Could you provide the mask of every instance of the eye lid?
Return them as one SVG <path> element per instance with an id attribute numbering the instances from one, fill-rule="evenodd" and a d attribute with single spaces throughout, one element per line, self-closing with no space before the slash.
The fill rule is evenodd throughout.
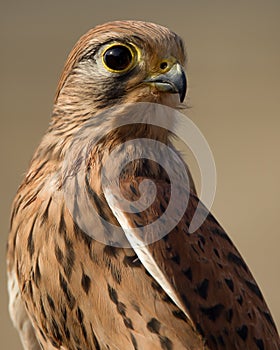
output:
<path id="1" fill-rule="evenodd" d="M 101 57 L 103 65 L 107 70 L 113 73 L 117 73 L 122 74 L 132 69 L 140 59 L 141 53 L 139 48 L 134 44 L 130 42 L 116 41 L 112 41 L 105 45 L 105 46 L 101 52 Z M 115 47 L 124 47 L 128 49 L 131 56 L 131 61 L 128 65 L 128 66 L 123 69 L 117 70 L 110 68 L 106 63 L 104 58 L 106 53 L 111 49 Z"/>

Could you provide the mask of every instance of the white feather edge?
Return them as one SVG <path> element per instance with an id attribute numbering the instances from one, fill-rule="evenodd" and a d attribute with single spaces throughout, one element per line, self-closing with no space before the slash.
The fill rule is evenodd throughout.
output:
<path id="1" fill-rule="evenodd" d="M 36 334 L 35 330 L 28 314 L 27 313 L 25 305 L 21 297 L 21 295 L 16 274 L 13 270 L 12 272 L 8 272 L 8 282 L 9 304 L 9 310 L 10 316 L 14 326 L 19 333 L 20 339 L 22 343 L 24 350 L 41 350 L 42 348 L 39 343 Z M 57 348 L 52 346 L 49 341 L 44 344 L 44 350 L 57 350 Z M 63 346 L 60 346 L 59 350 L 67 350 L 67 348 Z"/>
<path id="2" fill-rule="evenodd" d="M 167 294 L 173 301 L 184 313 L 191 322 L 192 321 L 185 307 L 176 295 L 174 288 L 168 280 L 154 259 L 152 255 L 143 242 L 134 235 L 133 230 L 128 221 L 124 213 L 120 210 L 114 206 L 110 206 L 110 202 L 112 203 L 108 197 L 107 202 L 122 228 L 128 240 L 139 259 L 143 265 L 152 276 L 159 284 Z"/>
<path id="3" fill-rule="evenodd" d="M 8 273 L 8 281 L 9 303 L 9 311 L 14 327 L 18 330 L 22 344 L 25 350 L 40 350 L 41 348 L 37 339 L 34 328 L 28 315 L 23 301 L 22 300 L 20 291 L 16 275 L 14 271 Z"/>

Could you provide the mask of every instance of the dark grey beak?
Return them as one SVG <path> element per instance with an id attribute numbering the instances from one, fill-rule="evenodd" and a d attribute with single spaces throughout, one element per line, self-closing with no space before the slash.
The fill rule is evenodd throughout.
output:
<path id="1" fill-rule="evenodd" d="M 178 93 L 180 97 L 180 102 L 183 102 L 184 99 L 186 94 L 187 84 L 186 76 L 184 71 L 182 67 L 179 63 L 175 63 L 170 70 L 163 74 L 158 75 L 153 77 L 151 77 L 145 80 L 146 83 L 152 84 L 160 91 L 172 93 Z"/>

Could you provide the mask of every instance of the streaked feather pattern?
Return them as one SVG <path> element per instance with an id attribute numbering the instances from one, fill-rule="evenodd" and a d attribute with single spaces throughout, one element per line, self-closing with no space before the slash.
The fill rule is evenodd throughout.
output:
<path id="1" fill-rule="evenodd" d="M 210 213 L 201 227 L 191 235 L 188 229 L 199 201 L 186 163 L 185 165 L 191 181 L 188 188 L 182 183 L 181 192 L 187 191 L 190 199 L 183 218 L 167 236 L 147 246 L 122 248 L 101 244 L 85 233 L 73 219 L 66 202 L 63 190 L 64 183 L 63 162 L 76 133 L 90 120 L 109 107 L 133 102 L 154 102 L 178 108 L 178 96 L 161 92 L 143 83 L 147 76 L 155 71 L 162 59 L 172 55 L 183 66 L 186 60 L 182 40 L 174 33 L 156 24 L 134 21 L 120 21 L 104 24 L 91 30 L 81 38 L 70 53 L 58 85 L 51 123 L 31 162 L 30 168 L 18 190 L 13 206 L 7 256 L 11 317 L 20 334 L 25 350 L 50 349 L 85 350 L 161 350 L 236 349 L 277 350 L 280 346 L 278 333 L 262 294 L 244 261 L 230 239 Z M 108 221 L 123 228 L 128 241 L 138 240 L 132 228 L 144 226 L 153 221 L 165 211 L 170 197 L 170 185 L 167 174 L 154 162 L 140 160 L 130 164 L 120 180 L 121 189 L 127 200 L 133 201 L 140 196 L 139 185 L 145 179 L 153 180 L 157 189 L 155 201 L 149 208 L 138 214 L 121 213 L 107 203 L 101 184 L 100 171 L 107 157 L 115 146 L 140 137 L 157 140 L 173 148 L 168 131 L 145 123 L 113 130 L 87 153 L 86 190 L 93 207 Z M 139 63 L 132 71 L 119 77 L 104 71 L 99 63 L 99 50 L 106 44 L 113 41 L 132 42 L 143 52 Z M 104 122 L 103 129 L 107 127 L 118 116 L 113 114 L 110 120 Z M 78 162 L 72 165 L 74 173 L 80 167 Z M 93 135 L 102 129 L 102 125 L 93 131 Z M 180 202 L 180 190 L 177 195 Z"/>

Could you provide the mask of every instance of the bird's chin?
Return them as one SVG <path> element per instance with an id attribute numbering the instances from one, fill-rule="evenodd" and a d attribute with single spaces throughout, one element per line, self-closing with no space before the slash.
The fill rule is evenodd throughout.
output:
<path id="1" fill-rule="evenodd" d="M 158 97 L 158 101 L 157 102 L 161 104 L 166 105 L 172 108 L 179 109 L 184 108 L 185 106 L 184 104 L 180 102 L 180 99 L 179 94 L 169 93 L 160 93 Z"/>
<path id="2" fill-rule="evenodd" d="M 157 103 L 168 106 L 175 109 L 179 109 L 186 108 L 184 104 L 180 102 L 180 97 L 178 93 L 174 93 L 159 91 L 159 90 L 155 88 L 151 88 L 149 92 L 148 98 L 152 100 L 149 101 L 151 102 Z"/>
<path id="3" fill-rule="evenodd" d="M 127 102 L 131 103 L 136 102 L 146 102 L 157 103 L 168 106 L 175 109 L 181 109 L 186 108 L 185 104 L 180 102 L 180 97 L 178 93 L 172 93 L 164 92 L 160 91 L 153 87 L 147 86 L 146 85 L 144 89 L 142 85 L 141 87 L 131 90 L 129 94 L 128 95 L 126 100 L 123 100 L 123 102 Z"/>

